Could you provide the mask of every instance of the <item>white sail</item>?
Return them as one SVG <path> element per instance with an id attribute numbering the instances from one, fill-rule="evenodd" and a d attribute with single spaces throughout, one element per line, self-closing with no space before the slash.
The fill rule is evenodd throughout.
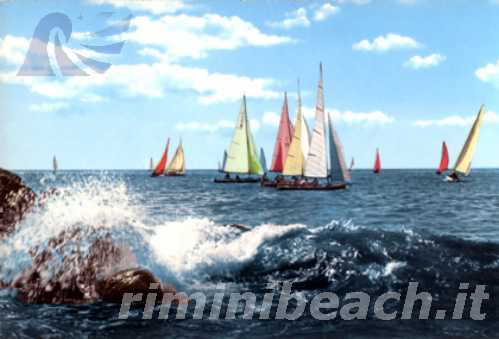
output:
<path id="1" fill-rule="evenodd" d="M 330 173 L 330 177 L 333 182 L 351 182 L 351 177 L 349 171 L 347 168 L 344 156 L 343 148 L 339 137 L 333 125 L 331 116 L 329 113 L 328 120 L 329 133 Z"/>
<path id="2" fill-rule="evenodd" d="M 54 155 L 53 160 L 53 171 L 55 174 L 58 170 L 58 163 L 56 158 Z"/>
<path id="3" fill-rule="evenodd" d="M 264 173 L 267 173 L 268 171 L 264 149 L 262 148 L 260 148 L 260 162 Z"/>
<path id="4" fill-rule="evenodd" d="M 305 165 L 305 177 L 321 178 L 325 178 L 328 176 L 327 165 L 326 149 L 325 126 L 324 105 L 323 80 L 322 63 L 320 66 L 320 77 L 318 87 L 315 121 L 315 126 L 312 134 L 312 138 L 310 147 Z"/>
<path id="5" fill-rule="evenodd" d="M 480 133 L 481 126 L 484 118 L 485 112 L 485 108 L 483 104 L 480 108 L 479 112 L 461 151 L 454 167 L 454 171 L 462 174 L 466 176 L 470 174 L 471 170 L 471 163 L 476 147 Z"/>

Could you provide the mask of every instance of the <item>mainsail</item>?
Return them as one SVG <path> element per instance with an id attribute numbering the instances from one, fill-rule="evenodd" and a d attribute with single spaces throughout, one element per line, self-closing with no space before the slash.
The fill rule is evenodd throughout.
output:
<path id="1" fill-rule="evenodd" d="M 247 115 L 246 102 L 246 98 L 244 95 L 243 98 L 236 126 L 229 149 L 226 162 L 224 168 L 224 172 L 235 173 L 264 174 L 259 160 L 253 138 L 251 132 Z"/>
<path id="2" fill-rule="evenodd" d="M 445 140 L 442 145 L 442 151 L 441 160 L 439 166 L 437 170 L 437 174 L 440 174 L 448 170 L 449 160 L 449 155 L 447 147 Z"/>
<path id="3" fill-rule="evenodd" d="M 182 142 L 181 139 L 179 145 L 177 148 L 171 161 L 166 170 L 167 173 L 176 173 L 181 174 L 185 173 L 185 157 Z"/>
<path id="4" fill-rule="evenodd" d="M 262 148 L 260 148 L 260 162 L 264 173 L 267 173 L 268 171 L 264 149 Z"/>
<path id="5" fill-rule="evenodd" d="M 332 118 L 329 114 L 329 142 L 330 164 L 330 177 L 333 182 L 351 182 L 351 177 L 348 169 L 347 169 L 342 145 L 338 135 L 332 124 Z"/>
<path id="6" fill-rule="evenodd" d="M 56 158 L 54 155 L 53 160 L 53 171 L 55 174 L 58 170 L 58 163 Z"/>
<path id="7" fill-rule="evenodd" d="M 381 170 L 381 161 L 380 156 L 379 149 L 376 149 L 376 154 L 375 159 L 374 170 L 373 168 L 374 173 L 379 173 Z"/>
<path id="8" fill-rule="evenodd" d="M 158 176 L 163 174 L 166 167 L 168 154 L 170 139 L 168 138 L 166 146 L 161 159 L 154 170 L 153 175 Z"/>
<path id="9" fill-rule="evenodd" d="M 305 177 L 324 178 L 328 177 L 327 168 L 326 146 L 325 129 L 324 103 L 323 84 L 323 79 L 322 62 L 320 65 L 320 74 L 317 97 L 315 121 L 315 126 L 313 132 L 310 148 L 305 165 Z"/>
<path id="10" fill-rule="evenodd" d="M 293 132 L 293 128 L 289 118 L 288 102 L 287 97 L 287 93 L 285 93 L 284 100 L 281 112 L 279 127 L 275 143 L 271 167 L 270 170 L 273 172 L 282 173 L 289 148 L 291 143 Z"/>
<path id="11" fill-rule="evenodd" d="M 284 163 L 283 174 L 293 176 L 302 176 L 304 173 L 304 166 L 305 162 L 304 151 L 305 144 L 308 152 L 308 134 L 306 130 L 305 121 L 303 117 L 301 103 L 301 98 L 300 91 L 298 85 L 298 100 L 296 121 L 295 123 L 292 140 Z M 305 140 L 301 139 L 305 136 Z"/>
<path id="12" fill-rule="evenodd" d="M 464 145 L 461 151 L 454 167 L 454 172 L 456 172 L 465 175 L 469 175 L 471 168 L 471 163 L 475 150 L 479 136 L 481 127 L 485 113 L 485 108 L 483 104 L 480 109 L 476 119 L 471 129 Z"/>

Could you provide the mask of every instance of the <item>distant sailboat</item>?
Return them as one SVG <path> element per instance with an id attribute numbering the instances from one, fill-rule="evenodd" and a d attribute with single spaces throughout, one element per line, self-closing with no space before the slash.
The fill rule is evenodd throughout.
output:
<path id="1" fill-rule="evenodd" d="M 154 169 L 154 165 L 153 158 L 150 158 L 150 170 L 153 171 Z"/>
<path id="2" fill-rule="evenodd" d="M 352 157 L 349 168 L 350 171 L 354 168 L 355 162 L 353 157 Z"/>
<path id="3" fill-rule="evenodd" d="M 228 151 L 224 150 L 223 159 L 222 158 L 222 163 L 219 162 L 218 167 L 218 172 L 223 173 L 224 171 L 225 166 L 227 159 L 227 152 Z"/>
<path id="4" fill-rule="evenodd" d="M 449 155 L 447 146 L 445 140 L 442 145 L 442 151 L 440 163 L 436 173 L 438 175 L 440 175 L 448 170 L 449 160 Z"/>
<path id="5" fill-rule="evenodd" d="M 264 173 L 267 173 L 268 171 L 264 149 L 262 148 L 260 148 L 260 161 L 262 168 L 262 169 Z"/>
<path id="6" fill-rule="evenodd" d="M 181 139 L 177 148 L 171 161 L 167 167 L 165 171 L 165 175 L 168 176 L 184 176 L 186 171 L 184 151 L 182 143 Z"/>
<path id="7" fill-rule="evenodd" d="M 290 121 L 289 116 L 287 93 L 284 93 L 284 100 L 282 108 L 278 132 L 276 138 L 270 171 L 277 173 L 282 173 L 283 171 L 285 162 L 292 139 L 293 131 L 293 127 Z"/>
<path id="8" fill-rule="evenodd" d="M 379 149 L 376 149 L 376 151 L 375 162 L 373 172 L 376 174 L 380 173 L 381 169 L 381 162 Z"/>
<path id="9" fill-rule="evenodd" d="M 328 126 L 330 142 L 328 155 L 326 151 L 326 134 L 323 85 L 323 72 L 321 63 L 316 106 L 315 125 L 307 158 L 303 157 L 301 142 L 302 128 L 306 128 L 301 112 L 301 104 L 299 107 L 295 131 L 283 174 L 313 178 L 314 182 L 311 183 L 303 179 L 299 179 L 292 181 L 283 180 L 277 184 L 277 188 L 281 190 L 326 190 L 343 189 L 347 187 L 347 182 L 350 181 L 350 175 L 346 167 L 342 147 L 339 139 L 332 125 L 332 119 L 330 119 Z M 323 184 L 318 180 L 328 178 L 328 182 Z M 332 167 L 328 171 L 328 158 Z"/>
<path id="10" fill-rule="evenodd" d="M 243 178 L 239 178 L 238 174 L 258 175 L 262 175 L 263 171 L 251 131 L 249 120 L 247 114 L 246 98 L 244 95 L 243 98 L 237 122 L 228 152 L 227 160 L 224 167 L 224 171 L 227 175 L 222 179 L 215 179 L 214 181 L 218 183 L 255 183 L 260 181 L 260 179 L 251 177 Z M 234 179 L 230 177 L 230 173 L 237 175 Z"/>
<path id="11" fill-rule="evenodd" d="M 482 105 L 466 140 L 460 153 L 452 172 L 446 179 L 446 180 L 451 182 L 455 182 L 459 181 L 459 174 L 466 176 L 468 176 L 471 170 L 471 162 L 475 151 L 479 136 L 483 120 L 485 113 L 485 109 L 484 105 Z"/>
<path id="12" fill-rule="evenodd" d="M 54 155 L 53 160 L 53 172 L 55 175 L 58 170 L 58 163 L 56 158 Z"/>
<path id="13" fill-rule="evenodd" d="M 167 162 L 170 139 L 168 138 L 166 146 L 161 159 L 154 170 L 151 175 L 153 177 L 155 177 L 163 175 L 166 167 Z"/>

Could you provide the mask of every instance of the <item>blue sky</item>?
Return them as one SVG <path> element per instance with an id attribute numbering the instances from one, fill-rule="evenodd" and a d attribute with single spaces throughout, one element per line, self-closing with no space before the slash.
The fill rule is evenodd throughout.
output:
<path id="1" fill-rule="evenodd" d="M 488 110 L 473 167 L 499 167 L 499 33 L 499 1 L 362 0 L 311 1 L 297 0 L 196 1 L 180 0 L 86 0 L 79 2 L 0 1 L 0 141 L 2 145 L 0 167 L 19 169 L 50 169 L 52 156 L 56 154 L 62 169 L 94 168 L 99 169 L 143 169 L 148 167 L 149 158 L 159 159 L 168 136 L 176 147 L 179 137 L 183 138 L 188 168 L 214 168 L 229 143 L 243 92 L 248 95 L 248 108 L 257 144 L 263 147 L 270 159 L 284 90 L 289 92 L 291 117 L 294 121 L 296 102 L 296 79 L 300 77 L 306 116 L 312 126 L 319 62 L 324 64 L 326 108 L 332 113 L 348 159 L 354 155 L 358 167 L 372 167 L 376 147 L 380 148 L 384 167 L 401 168 L 437 167 L 442 140 L 448 141 L 452 163 L 463 143 L 473 118 L 482 102 Z M 40 19 L 52 12 L 64 13 L 72 21 L 72 33 L 62 50 L 89 76 L 63 76 L 53 55 L 53 38 L 62 31 L 56 26 L 51 32 L 48 52 L 56 77 L 15 76 L 23 63 L 35 29 Z M 105 45 L 125 40 L 123 50 L 118 55 L 101 54 L 81 45 Z M 131 14 L 129 31 L 105 37 L 92 33 L 121 22 Z M 98 74 L 80 62 L 77 54 L 113 65 L 104 73 Z"/>

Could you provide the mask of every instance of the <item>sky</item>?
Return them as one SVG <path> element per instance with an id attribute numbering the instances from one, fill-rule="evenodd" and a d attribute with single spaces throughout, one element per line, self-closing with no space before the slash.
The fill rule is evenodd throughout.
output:
<path id="1" fill-rule="evenodd" d="M 324 68 L 325 103 L 341 138 L 347 159 L 354 157 L 358 168 L 372 168 L 376 148 L 380 149 L 383 166 L 387 168 L 434 168 L 438 165 L 442 140 L 448 143 L 452 163 L 456 158 L 481 104 L 485 104 L 487 112 L 473 163 L 473 167 L 499 167 L 499 65 L 499 0 L 342 0 L 328 1 L 282 0 L 208 1 L 174 0 L 94 0 L 66 1 L 0 0 L 0 167 L 15 169 L 49 169 L 56 154 L 61 169 L 147 169 L 150 157 L 158 161 L 169 136 L 174 149 L 182 137 L 188 170 L 215 168 L 230 140 L 239 110 L 242 95 L 246 93 L 253 134 L 258 147 L 263 147 L 270 163 L 284 92 L 288 92 L 291 120 L 295 119 L 297 79 L 300 79 L 304 109 L 309 125 L 313 127 L 315 102 L 320 61 Z M 33 65 L 45 52 L 54 76 L 27 75 L 20 71 L 24 64 Z M 41 37 L 34 31 L 48 22 L 46 49 L 30 49 Z M 62 49 L 72 66 L 87 75 L 76 76 L 57 56 Z M 69 21 L 69 30 L 54 18 L 53 12 Z"/>

